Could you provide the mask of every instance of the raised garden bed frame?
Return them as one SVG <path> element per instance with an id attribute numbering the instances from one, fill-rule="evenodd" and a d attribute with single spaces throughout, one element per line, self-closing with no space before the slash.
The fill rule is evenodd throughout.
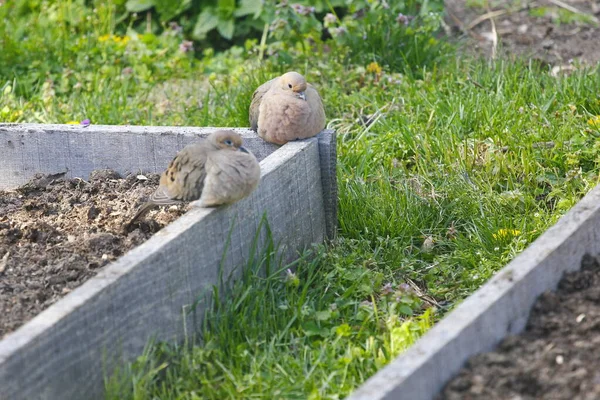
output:
<path id="1" fill-rule="evenodd" d="M 324 131 L 314 138 L 292 142 L 280 147 L 265 142 L 249 129 L 234 129 L 243 136 L 245 146 L 255 154 L 261 163 L 261 183 L 252 195 L 233 205 L 212 209 L 193 209 L 111 264 L 60 300 L 0 341 L 0 400 L 39 399 L 86 399 L 101 398 L 104 390 L 103 380 L 116 364 L 138 357 L 151 339 L 179 342 L 198 329 L 207 303 L 198 300 L 220 282 L 220 276 L 235 278 L 246 264 L 254 247 L 265 245 L 266 233 L 258 230 L 266 221 L 283 262 L 293 260 L 305 249 L 335 235 L 337 219 L 336 149 L 334 131 Z M 215 128 L 44 125 L 30 124 L 0 124 L 0 190 L 15 188 L 26 182 L 36 173 L 66 173 L 68 177 L 87 178 L 94 169 L 111 168 L 120 173 L 162 172 L 176 153 L 187 144 L 206 136 Z"/>

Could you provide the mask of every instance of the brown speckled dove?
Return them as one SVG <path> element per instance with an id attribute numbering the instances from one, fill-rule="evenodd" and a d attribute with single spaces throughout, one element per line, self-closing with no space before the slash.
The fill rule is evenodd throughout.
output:
<path id="1" fill-rule="evenodd" d="M 177 154 L 161 176 L 159 186 L 146 203 L 142 205 L 127 226 L 127 228 L 157 205 L 166 205 L 197 200 L 196 205 L 203 207 L 212 207 L 235 202 L 249 195 L 258 185 L 260 178 L 260 167 L 257 159 L 242 146 L 242 139 L 240 135 L 230 130 L 217 130 L 209 135 L 204 141 L 188 145 Z"/>
<path id="2" fill-rule="evenodd" d="M 249 119 L 251 127 L 264 141 L 282 145 L 292 140 L 308 138 L 316 135 L 325 128 L 325 113 L 319 93 L 312 85 L 308 84 L 303 76 L 297 72 L 291 71 L 269 81 L 258 87 L 254 92 L 249 112 Z"/>

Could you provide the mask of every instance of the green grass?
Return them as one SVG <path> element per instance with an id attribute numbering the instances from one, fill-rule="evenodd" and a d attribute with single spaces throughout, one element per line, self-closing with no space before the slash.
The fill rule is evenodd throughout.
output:
<path id="1" fill-rule="evenodd" d="M 377 274 L 365 267 L 353 265 L 349 259 L 338 259 L 338 255 L 318 251 L 318 256 L 307 254 L 296 263 L 297 273 L 285 272 L 276 259 L 275 248 L 271 242 L 259 256 L 250 258 L 243 278 L 230 288 L 229 300 L 214 303 L 204 322 L 203 345 L 190 348 L 187 343 L 180 347 L 164 344 L 150 347 L 134 367 L 113 375 L 107 384 L 110 399 L 135 398 L 203 398 L 210 399 L 243 398 L 294 399 L 336 397 L 350 391 L 411 344 L 432 325 L 431 309 L 414 320 L 405 321 L 405 312 L 412 312 L 410 307 L 421 303 L 408 291 L 395 295 L 391 293 L 371 303 L 360 299 L 375 299 L 372 283 Z M 217 290 L 213 298 L 219 299 Z"/>
<path id="2" fill-rule="evenodd" d="M 597 90 L 600 81 L 597 71 L 591 71 L 559 80 L 533 65 L 500 61 L 491 68 L 483 63 L 449 65 L 422 81 L 409 81 L 397 88 L 395 95 L 403 98 L 404 109 L 391 112 L 367 133 L 356 139 L 341 140 L 340 221 L 342 236 L 368 241 L 377 251 L 377 259 L 391 276 L 407 276 L 424 282 L 434 297 L 454 301 L 469 294 L 554 222 L 597 182 L 598 162 L 597 129 L 591 129 L 586 120 L 600 111 Z M 388 90 L 367 95 L 361 103 L 373 105 L 372 111 L 389 103 Z M 435 244 L 430 252 L 420 250 L 425 237 L 432 237 Z M 499 238 L 500 229 L 520 231 L 518 235 Z M 552 148 L 539 147 L 550 140 L 556 145 Z M 456 233 L 449 235 L 452 226 Z"/>
<path id="3" fill-rule="evenodd" d="M 557 25 L 564 24 L 580 23 L 581 24 L 593 24 L 597 25 L 594 20 L 594 16 L 590 14 L 580 13 L 576 13 L 566 9 L 558 7 L 541 6 L 532 8 L 529 13 L 532 17 L 543 18 L 551 17 L 552 21 Z"/>
<path id="4" fill-rule="evenodd" d="M 135 124 L 217 126 L 246 126 L 251 93 L 259 83 L 291 68 L 304 73 L 323 95 L 330 126 L 338 130 L 339 239 L 317 249 L 294 264 L 295 275 L 278 263 L 271 247 L 250 261 L 244 279 L 236 283 L 227 299 L 213 305 L 200 334 L 202 345 L 152 345 L 142 358 L 107 380 L 108 398 L 152 399 L 237 398 L 342 398 L 422 335 L 433 323 L 481 285 L 550 226 L 598 182 L 600 155 L 600 117 L 600 75 L 597 67 L 555 79 L 539 64 L 502 59 L 490 64 L 479 60 L 455 59 L 453 50 L 436 39 L 419 36 L 413 44 L 428 43 L 428 54 L 419 53 L 409 42 L 405 52 L 379 51 L 386 42 L 377 36 L 365 41 L 318 42 L 306 52 L 296 43 L 287 44 L 288 53 L 297 55 L 292 65 L 276 56 L 258 62 L 256 41 L 220 54 L 204 48 L 201 60 L 178 51 L 182 36 L 127 33 L 128 43 L 105 37 L 115 29 L 112 2 L 98 3 L 96 13 L 76 2 L 64 2 L 32 22 L 26 17 L 0 6 L 0 39 L 8 50 L 0 53 L 0 121 L 63 123 L 90 118 L 94 124 Z M 374 36 L 380 31 L 369 26 L 363 29 Z M 418 33 L 402 31 L 397 40 Z M 369 127 L 359 121 L 376 116 Z M 364 54 L 351 54 L 356 45 Z M 422 35 L 434 34 L 424 28 Z"/>

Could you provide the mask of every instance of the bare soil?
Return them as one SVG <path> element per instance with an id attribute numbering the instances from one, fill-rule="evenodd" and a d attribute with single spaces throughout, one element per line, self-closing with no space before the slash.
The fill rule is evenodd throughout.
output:
<path id="1" fill-rule="evenodd" d="M 146 240 L 156 232 L 182 214 L 182 207 L 163 208 L 148 215 L 141 224 L 134 226 L 128 233 L 123 228 L 141 203 L 158 185 L 159 175 L 149 175 L 143 176 L 129 175 L 123 178 L 111 170 L 93 171 L 88 182 L 78 178 L 66 179 L 60 176 L 38 175 L 29 182 L 13 192 L 0 192 L 0 338 L 16 329 L 94 275 L 104 266 Z"/>
<path id="2" fill-rule="evenodd" d="M 495 351 L 474 356 L 467 363 L 464 369 L 448 383 L 437 400 L 531 400 L 536 399 L 559 400 L 600 400 L 600 275 L 600 265 L 594 257 L 586 256 L 582 262 L 582 270 L 565 274 L 556 291 L 544 293 L 537 301 L 532 311 L 525 331 L 520 335 L 506 337 Z"/>
<path id="3" fill-rule="evenodd" d="M 489 57 L 496 51 L 496 55 L 504 54 L 532 59 L 555 68 L 572 68 L 576 63 L 595 65 L 600 59 L 600 3 L 596 0 L 518 0 L 514 1 L 498 0 L 445 0 L 446 22 L 450 36 L 467 40 L 463 49 Z"/>

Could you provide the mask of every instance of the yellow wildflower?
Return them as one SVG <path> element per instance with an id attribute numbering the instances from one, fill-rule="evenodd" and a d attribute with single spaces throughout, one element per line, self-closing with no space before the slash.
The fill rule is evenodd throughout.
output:
<path id="1" fill-rule="evenodd" d="M 117 43 L 121 44 L 126 45 L 130 39 L 128 36 L 118 37 L 120 36 L 114 36 L 113 39 L 114 42 Z"/>
<path id="2" fill-rule="evenodd" d="M 372 73 L 377 75 L 381 74 L 382 70 L 382 67 L 376 62 L 371 62 L 367 67 L 366 69 L 368 73 Z"/>
<path id="3" fill-rule="evenodd" d="M 497 232 L 492 235 L 495 239 L 501 239 L 506 238 L 510 236 L 517 236 L 521 234 L 521 231 L 514 229 L 499 229 Z"/>
<path id="4" fill-rule="evenodd" d="M 69 121 L 65 124 L 75 125 L 79 125 L 79 122 L 77 121 Z"/>
<path id="5" fill-rule="evenodd" d="M 129 36 L 125 36 L 121 37 L 114 35 L 110 34 L 99 36 L 98 41 L 101 42 L 113 41 L 115 43 L 125 45 L 129 42 L 130 38 Z"/>
<path id="6" fill-rule="evenodd" d="M 23 115 L 23 111 L 21 110 L 12 110 L 7 106 L 6 106 L 0 110 L 0 117 L 1 117 L 0 121 L 5 122 L 15 122 L 19 120 Z"/>
<path id="7" fill-rule="evenodd" d="M 593 127 L 600 128 L 600 115 L 597 115 L 591 118 L 587 121 L 588 125 L 592 126 Z"/>

